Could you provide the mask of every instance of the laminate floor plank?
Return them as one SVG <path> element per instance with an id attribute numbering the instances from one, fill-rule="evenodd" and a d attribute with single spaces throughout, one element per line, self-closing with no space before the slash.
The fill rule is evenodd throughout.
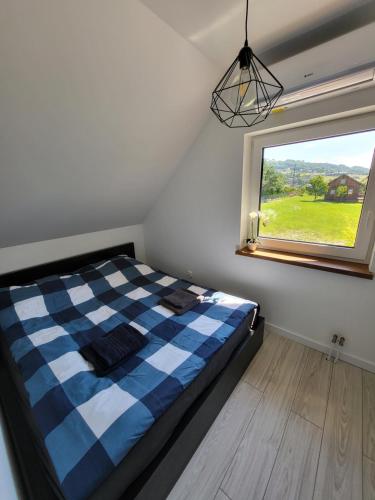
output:
<path id="1" fill-rule="evenodd" d="M 375 460 L 375 374 L 364 371 L 363 374 L 363 453 L 374 462 Z"/>
<path id="2" fill-rule="evenodd" d="M 363 461 L 363 500 L 375 500 L 375 462 L 364 456 Z"/>
<path id="3" fill-rule="evenodd" d="M 286 430 L 266 492 L 264 500 L 311 500 L 313 496 L 315 479 L 319 456 L 322 432 L 320 428 L 292 412 L 289 418 Z"/>
<path id="4" fill-rule="evenodd" d="M 220 487 L 231 500 L 257 500 L 263 499 L 272 470 L 283 435 L 291 408 L 307 357 L 307 350 L 303 345 L 284 339 L 278 361 L 261 400 L 227 471 Z"/>
<path id="5" fill-rule="evenodd" d="M 268 333 L 265 337 L 262 346 L 255 357 L 252 361 L 242 378 L 244 380 L 259 390 L 263 392 L 270 380 L 274 372 L 282 350 L 282 347 L 286 341 L 286 339 L 273 333 Z"/>
<path id="6" fill-rule="evenodd" d="M 168 500 L 213 500 L 217 494 L 223 476 L 231 461 L 247 427 L 261 398 L 261 393 L 255 388 L 244 382 L 240 382 L 216 419 L 209 431 L 168 497 Z"/>
<path id="7" fill-rule="evenodd" d="M 220 489 L 219 489 L 215 498 L 215 500 L 232 500 Z"/>
<path id="8" fill-rule="evenodd" d="M 375 446 L 375 375 L 342 362 L 333 365 L 325 360 L 324 355 L 290 340 L 271 333 L 249 367 L 170 494 L 167 500 L 312 500 L 375 500 L 375 461 L 373 457 Z"/>
<path id="9" fill-rule="evenodd" d="M 362 370 L 346 363 L 338 362 L 334 366 L 323 437 L 315 487 L 314 500 L 360 500 L 362 496 Z"/>
<path id="10" fill-rule="evenodd" d="M 313 349 L 309 349 L 307 362 L 293 406 L 293 411 L 302 417 L 308 420 L 323 429 L 327 405 L 332 369 L 332 362 L 326 360 L 326 355 Z"/>

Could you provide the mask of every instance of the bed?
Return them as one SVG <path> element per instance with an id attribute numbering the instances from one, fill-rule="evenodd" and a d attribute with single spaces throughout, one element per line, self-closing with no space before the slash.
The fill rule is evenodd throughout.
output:
<path id="1" fill-rule="evenodd" d="M 134 245 L 129 243 L 107 249 L 1 276 L 0 287 L 1 402 L 15 453 L 26 498 L 40 499 L 165 499 L 172 487 L 263 340 L 264 319 L 259 317 L 259 304 L 195 285 L 153 269 L 135 259 Z M 98 378 L 78 352 L 79 347 L 122 322 L 129 323 L 150 339 L 147 346 L 107 377 Z M 159 299 L 178 288 L 187 288 L 203 296 L 201 304 L 182 316 L 177 316 L 159 305 Z"/>

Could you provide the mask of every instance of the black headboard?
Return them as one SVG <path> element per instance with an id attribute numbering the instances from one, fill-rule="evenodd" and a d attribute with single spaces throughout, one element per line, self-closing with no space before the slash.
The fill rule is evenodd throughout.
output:
<path id="1" fill-rule="evenodd" d="M 132 242 L 79 255 L 20 270 L 0 275 L 0 287 L 19 285 L 23 285 L 31 282 L 37 279 L 54 274 L 69 273 L 74 271 L 86 265 L 113 257 L 119 254 L 125 254 L 135 259 L 135 253 L 134 244 Z"/>

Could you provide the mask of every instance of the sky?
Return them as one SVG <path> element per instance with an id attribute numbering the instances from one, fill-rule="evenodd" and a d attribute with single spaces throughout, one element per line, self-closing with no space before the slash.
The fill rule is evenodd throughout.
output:
<path id="1" fill-rule="evenodd" d="M 308 162 L 326 162 L 336 164 L 343 164 L 347 166 L 360 166 L 370 168 L 375 146 L 375 130 L 371 131 L 363 132 L 341 136 L 279 146 L 264 148 L 264 159 L 284 160 L 288 159 L 301 160 Z"/>

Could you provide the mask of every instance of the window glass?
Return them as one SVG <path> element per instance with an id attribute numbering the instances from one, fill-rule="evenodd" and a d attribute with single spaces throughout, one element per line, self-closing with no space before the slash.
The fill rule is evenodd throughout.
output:
<path id="1" fill-rule="evenodd" d="M 375 130 L 326 138 L 263 148 L 263 158 L 260 200 L 260 210 L 263 214 L 259 227 L 259 236 L 277 239 L 349 247 L 354 248 L 375 146 Z"/>

